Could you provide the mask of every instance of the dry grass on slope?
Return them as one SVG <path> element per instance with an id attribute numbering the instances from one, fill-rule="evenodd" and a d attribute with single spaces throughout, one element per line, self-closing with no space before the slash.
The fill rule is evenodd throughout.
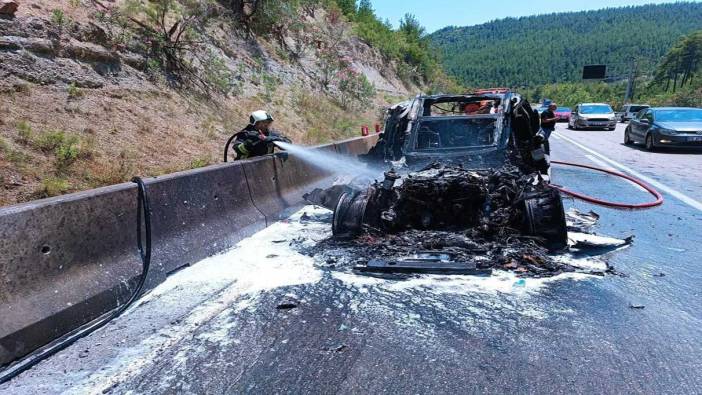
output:
<path id="1" fill-rule="evenodd" d="M 388 97 L 379 94 L 365 110 L 346 110 L 325 93 L 317 90 L 308 76 L 315 63 L 312 50 L 305 71 L 285 57 L 277 43 L 262 40 L 252 43 L 233 36 L 224 52 L 233 55 L 227 60 L 238 77 L 238 91 L 232 94 L 207 96 L 189 91 L 186 87 L 174 88 L 161 79 L 123 63 L 118 74 L 98 75 L 96 64 L 73 58 L 62 52 L 49 57 L 26 50 L 14 51 L 12 60 L 0 60 L 0 115 L 0 206 L 127 181 L 134 175 L 152 176 L 221 162 L 223 145 L 231 134 L 245 126 L 250 112 L 259 109 L 269 110 L 276 118 L 275 127 L 302 144 L 317 144 L 359 135 L 360 125 L 377 122 L 380 107 L 388 103 Z M 65 23 L 61 42 L 65 45 L 87 37 L 80 31 L 94 23 L 95 10 L 89 1 L 40 1 L 24 0 L 14 22 L 27 32 L 27 26 L 39 26 L 45 32 L 55 29 L 58 9 Z M 100 83 L 91 88 L 72 81 L 63 70 L 69 70 L 71 78 L 90 78 Z M 12 35 L 10 22 L 0 21 L 0 35 Z M 33 78 L 17 74 L 12 70 L 19 70 Z M 370 57 L 367 47 L 363 58 Z"/>

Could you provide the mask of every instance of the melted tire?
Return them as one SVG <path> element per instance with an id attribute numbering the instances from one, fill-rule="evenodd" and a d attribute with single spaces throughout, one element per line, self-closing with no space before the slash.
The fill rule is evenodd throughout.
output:
<path id="1" fill-rule="evenodd" d="M 363 226 L 363 222 L 368 201 L 368 196 L 363 193 L 358 193 L 348 192 L 341 195 L 334 211 L 332 222 L 332 232 L 335 238 L 350 238 L 360 233 Z"/>
<path id="2" fill-rule="evenodd" d="M 564 209 L 560 192 L 554 189 L 550 189 L 528 197 L 524 199 L 524 224 L 526 233 L 542 240 L 542 244 L 551 251 L 561 250 L 567 248 L 567 229 Z"/>

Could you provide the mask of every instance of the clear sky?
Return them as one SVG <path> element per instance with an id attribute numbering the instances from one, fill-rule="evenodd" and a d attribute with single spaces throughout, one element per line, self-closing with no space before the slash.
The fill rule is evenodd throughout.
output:
<path id="1" fill-rule="evenodd" d="M 426 28 L 428 33 L 449 25 L 464 26 L 480 24 L 496 19 L 508 17 L 516 17 L 550 13 L 600 9 L 608 7 L 618 7 L 630 5 L 640 5 L 654 3 L 671 3 L 676 1 L 635 0 L 500 0 L 376 0 L 371 0 L 377 15 L 384 20 L 388 18 L 396 28 L 399 21 L 405 13 L 413 13 Z"/>

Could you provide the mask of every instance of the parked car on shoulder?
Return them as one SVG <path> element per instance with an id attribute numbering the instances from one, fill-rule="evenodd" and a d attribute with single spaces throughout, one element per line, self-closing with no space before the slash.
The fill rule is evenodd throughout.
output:
<path id="1" fill-rule="evenodd" d="M 568 124 L 568 128 L 577 130 L 582 129 L 601 129 L 614 130 L 617 123 L 614 112 L 610 105 L 605 103 L 580 103 L 572 110 Z"/>
<path id="2" fill-rule="evenodd" d="M 625 130 L 624 137 L 624 144 L 629 145 L 636 143 L 644 143 L 647 150 L 652 151 L 664 147 L 674 147 L 683 148 L 702 147 L 702 109 L 685 107 L 662 107 L 642 109 L 631 121 Z"/>
<path id="3" fill-rule="evenodd" d="M 554 113 L 556 117 L 558 122 L 567 122 L 569 121 L 572 110 L 570 107 L 557 107 L 556 111 Z"/>
<path id="4" fill-rule="evenodd" d="M 641 110 L 646 109 L 651 107 L 645 104 L 625 104 L 621 109 L 621 111 L 617 114 L 620 122 L 625 122 L 629 121 L 635 117 Z"/>

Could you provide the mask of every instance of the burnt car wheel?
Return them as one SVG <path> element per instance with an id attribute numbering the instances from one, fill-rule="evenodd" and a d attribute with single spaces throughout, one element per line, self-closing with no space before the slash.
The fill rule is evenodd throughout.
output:
<path id="1" fill-rule="evenodd" d="M 524 222 L 526 232 L 543 240 L 544 246 L 553 251 L 561 250 L 567 247 L 567 229 L 564 209 L 560 192 L 554 189 L 548 189 L 548 190 L 528 197 L 524 199 L 524 211 L 525 215 Z"/>
<path id="2" fill-rule="evenodd" d="M 332 232 L 335 237 L 349 238 L 354 236 L 361 232 L 363 220 L 368 202 L 368 197 L 365 193 L 357 192 L 348 192 L 342 194 L 337 203 L 332 220 Z"/>

